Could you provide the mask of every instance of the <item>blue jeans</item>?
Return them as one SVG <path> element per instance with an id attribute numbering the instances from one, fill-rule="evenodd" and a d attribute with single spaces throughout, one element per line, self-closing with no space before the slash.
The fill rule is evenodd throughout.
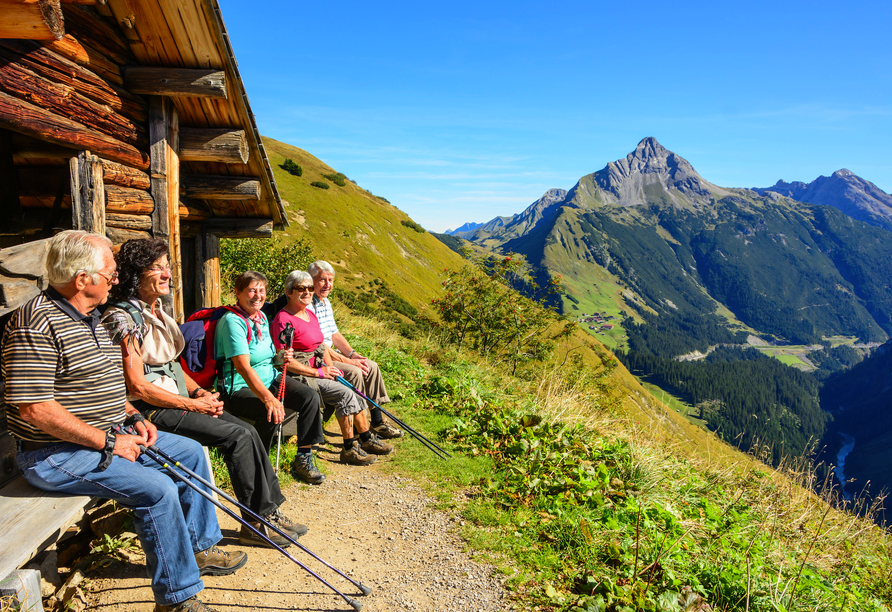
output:
<path id="1" fill-rule="evenodd" d="M 135 511 L 135 528 L 146 556 L 147 569 L 156 602 L 167 605 L 175 604 L 190 598 L 203 589 L 194 554 L 215 545 L 222 537 L 213 505 L 186 485 L 172 478 L 162 467 L 142 453 L 135 463 L 115 455 L 108 469 L 101 471 L 96 470 L 102 459 L 102 453 L 73 443 L 59 442 L 34 451 L 17 453 L 17 462 L 26 480 L 34 487 L 47 491 L 110 499 Z M 195 441 L 178 436 L 159 432 L 156 446 L 202 477 L 209 479 L 209 469 L 200 445 Z"/>

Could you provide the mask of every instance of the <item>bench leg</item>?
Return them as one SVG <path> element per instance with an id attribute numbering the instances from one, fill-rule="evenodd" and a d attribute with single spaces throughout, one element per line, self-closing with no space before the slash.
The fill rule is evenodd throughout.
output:
<path id="1" fill-rule="evenodd" d="M 0 581 L 0 598 L 5 599 L 10 598 L 17 603 L 17 606 L 10 609 L 32 612 L 44 612 L 41 596 L 41 579 L 39 570 L 28 569 L 16 570 Z"/>

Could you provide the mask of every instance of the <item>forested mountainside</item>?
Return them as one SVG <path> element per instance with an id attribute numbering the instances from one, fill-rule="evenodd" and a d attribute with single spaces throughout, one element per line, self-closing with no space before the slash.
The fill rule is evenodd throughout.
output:
<path id="1" fill-rule="evenodd" d="M 627 157 L 583 178 L 565 194 L 555 188 L 515 217 L 499 218 L 461 236 L 487 248 L 523 254 L 543 280 L 560 274 L 568 291 L 559 305 L 566 315 L 586 321 L 594 334 L 614 335 L 619 355 L 633 371 L 690 399 L 710 428 L 746 450 L 755 441 L 771 446 L 775 463 L 785 454 L 800 454 L 825 434 L 827 418 L 819 407 L 817 380 L 763 356 L 738 350 L 717 354 L 707 361 L 680 364 L 671 360 L 696 351 L 705 353 L 719 345 L 772 344 L 812 346 L 818 362 L 829 370 L 857 360 L 828 339 L 844 337 L 870 343 L 886 342 L 892 330 L 892 232 L 849 217 L 837 208 L 801 202 L 775 192 L 719 187 L 702 178 L 687 160 L 661 146 L 654 138 L 645 138 Z M 605 325 L 606 313 L 616 314 L 616 320 Z"/>

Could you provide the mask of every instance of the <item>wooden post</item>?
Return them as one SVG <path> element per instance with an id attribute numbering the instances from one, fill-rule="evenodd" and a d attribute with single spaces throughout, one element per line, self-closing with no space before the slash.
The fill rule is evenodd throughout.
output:
<path id="1" fill-rule="evenodd" d="M 105 235 L 106 230 L 105 221 L 105 191 L 102 178 L 103 174 L 102 164 L 99 158 L 88 151 L 80 151 L 78 156 L 70 160 L 72 228 Z"/>
<path id="2" fill-rule="evenodd" d="M 197 281 L 195 285 L 196 291 L 196 303 L 199 308 L 215 307 L 221 304 L 219 246 L 219 239 L 213 234 L 204 231 L 195 238 L 196 253 L 195 260 Z"/>
<path id="3" fill-rule="evenodd" d="M 176 148 L 179 142 L 178 115 L 169 98 L 154 95 L 150 100 L 149 109 L 150 168 L 151 193 L 154 201 L 154 209 L 152 213 L 153 237 L 168 241 L 172 271 L 171 286 L 171 294 L 162 299 L 164 309 L 179 322 L 183 322 L 182 291 L 179 227 L 179 160 Z"/>
<path id="4" fill-rule="evenodd" d="M 201 97 L 219 99 L 227 99 L 225 72 L 221 70 L 207 69 L 191 69 L 172 67 L 152 67 L 138 66 L 128 68 L 125 73 L 125 86 L 128 91 L 139 94 L 190 97 Z"/>

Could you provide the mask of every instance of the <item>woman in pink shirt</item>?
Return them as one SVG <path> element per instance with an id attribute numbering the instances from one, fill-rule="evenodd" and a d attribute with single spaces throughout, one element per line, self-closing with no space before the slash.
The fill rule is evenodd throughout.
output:
<path id="1" fill-rule="evenodd" d="M 285 327 L 290 323 L 294 330 L 292 345 L 295 353 L 288 366 L 289 375 L 317 389 L 325 403 L 333 406 L 344 441 L 344 447 L 339 456 L 342 462 L 357 465 L 369 465 L 377 459 L 374 455 L 383 455 L 391 453 L 394 447 L 383 442 L 370 430 L 363 403 L 353 391 L 335 380 L 342 373 L 332 363 L 316 315 L 306 308 L 312 302 L 314 283 L 309 274 L 303 271 L 292 271 L 285 281 L 285 294 L 288 298 L 288 303 L 274 318 L 271 327 L 271 335 L 277 348 L 283 348 Z"/>

